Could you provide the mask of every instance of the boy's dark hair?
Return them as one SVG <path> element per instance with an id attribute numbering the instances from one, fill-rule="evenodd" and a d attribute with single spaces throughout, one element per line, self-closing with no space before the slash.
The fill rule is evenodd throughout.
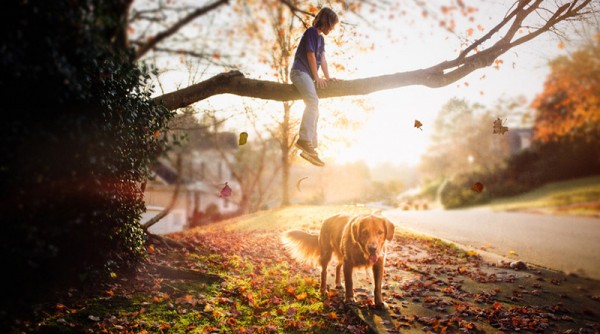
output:
<path id="1" fill-rule="evenodd" d="M 339 20 L 337 14 L 331 9 L 327 7 L 323 7 L 318 13 L 315 17 L 312 25 L 317 28 L 321 28 L 325 26 L 332 27 L 339 22 Z"/>

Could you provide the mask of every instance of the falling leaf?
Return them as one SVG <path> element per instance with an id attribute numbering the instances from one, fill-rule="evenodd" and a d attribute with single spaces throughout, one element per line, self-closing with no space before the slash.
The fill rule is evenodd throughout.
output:
<path id="1" fill-rule="evenodd" d="M 246 144 L 247 142 L 248 137 L 248 133 L 246 132 L 241 132 L 239 135 L 239 145 L 241 146 Z"/>
<path id="2" fill-rule="evenodd" d="M 232 189 L 229 187 L 227 182 L 226 182 L 224 187 L 221 189 L 220 193 L 220 197 L 225 198 L 231 196 L 232 192 Z"/>
<path id="3" fill-rule="evenodd" d="M 156 130 L 153 134 L 154 139 L 158 139 L 160 137 L 161 133 L 159 130 Z"/>
<path id="4" fill-rule="evenodd" d="M 422 132 L 422 128 L 420 128 L 424 125 L 420 122 L 421 121 L 415 120 L 414 127 L 420 129 Z"/>
<path id="5" fill-rule="evenodd" d="M 503 125 L 503 121 L 499 118 L 497 118 L 493 123 L 493 133 L 496 134 L 503 134 L 507 132 L 509 128 Z"/>
<path id="6" fill-rule="evenodd" d="M 301 192 L 300 185 L 300 183 L 304 180 L 308 178 L 309 177 L 303 177 L 299 179 L 296 184 L 296 187 L 299 192 Z"/>
<path id="7" fill-rule="evenodd" d="M 474 192 L 481 193 L 483 191 L 484 187 L 484 185 L 480 182 L 476 182 L 471 186 L 471 190 L 476 191 Z"/>

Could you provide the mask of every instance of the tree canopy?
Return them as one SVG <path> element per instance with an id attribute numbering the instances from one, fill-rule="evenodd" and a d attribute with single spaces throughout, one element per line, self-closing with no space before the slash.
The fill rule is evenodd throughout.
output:
<path id="1" fill-rule="evenodd" d="M 377 91 L 413 85 L 423 85 L 429 87 L 443 87 L 455 82 L 476 70 L 493 65 L 499 57 L 508 51 L 547 32 L 560 30 L 560 24 L 567 21 L 581 19 L 598 10 L 598 4 L 590 0 L 549 2 L 540 0 L 517 1 L 508 10 L 504 18 L 488 31 L 483 31 L 477 37 L 472 29 L 466 33 L 470 36 L 465 45 L 456 46 L 460 50 L 455 58 L 437 63 L 425 68 L 373 77 L 335 82 L 319 92 L 321 98 L 368 94 Z M 299 95 L 291 84 L 247 78 L 239 71 L 223 72 L 208 79 L 181 89 L 156 97 L 155 101 L 163 104 L 170 109 L 177 109 L 219 94 L 232 94 L 271 100 L 284 101 L 300 99 Z M 288 1 L 280 1 L 285 5 L 298 17 L 307 20 L 311 13 L 310 8 L 304 10 Z M 460 2 L 456 5 L 465 13 L 474 10 Z M 273 1 L 269 5 L 277 5 L 279 2 Z M 448 11 L 447 7 L 442 7 L 442 11 Z M 164 34 L 158 34 L 161 38 L 165 38 Z M 446 29 L 453 29 L 447 25 Z"/>

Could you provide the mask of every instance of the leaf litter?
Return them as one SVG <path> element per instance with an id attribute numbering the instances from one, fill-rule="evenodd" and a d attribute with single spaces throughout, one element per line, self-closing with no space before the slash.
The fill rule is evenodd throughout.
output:
<path id="1" fill-rule="evenodd" d="M 210 231 L 200 228 L 171 235 L 177 246 L 155 239 L 150 240 L 147 262 L 130 276 L 119 275 L 102 287 L 95 298 L 77 299 L 77 292 L 41 312 L 45 316 L 38 322 L 23 323 L 31 328 L 58 327 L 109 333 L 221 333 L 294 333 L 303 332 L 326 333 L 423 333 L 535 332 L 540 333 L 597 333 L 600 329 L 597 312 L 600 292 L 597 282 L 529 266 L 520 270 L 511 269 L 511 261 L 489 262 L 473 251 L 466 252 L 453 245 L 441 241 L 399 232 L 389 245 L 383 288 L 384 299 L 389 306 L 389 310 L 375 310 L 373 302 L 373 276 L 367 269 L 354 272 L 357 306 L 348 306 L 343 303 L 343 290 L 330 289 L 325 299 L 318 293 L 320 269 L 296 263 L 287 256 L 279 241 L 279 232 L 231 232 L 218 229 Z M 174 273 L 156 269 L 164 267 L 174 268 Z M 327 275 L 334 276 L 333 264 Z"/>

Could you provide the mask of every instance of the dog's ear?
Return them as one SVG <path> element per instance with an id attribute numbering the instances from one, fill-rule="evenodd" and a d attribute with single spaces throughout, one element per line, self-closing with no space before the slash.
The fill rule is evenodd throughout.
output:
<path id="1" fill-rule="evenodd" d="M 351 224 L 351 237 L 353 242 L 355 243 L 359 242 L 356 240 L 359 239 L 360 223 L 362 220 L 357 217 L 356 217 L 352 219 Z"/>
<path id="2" fill-rule="evenodd" d="M 395 226 L 392 222 L 387 219 L 383 218 L 385 227 L 386 235 L 386 240 L 390 241 L 393 239 L 395 231 Z"/>

